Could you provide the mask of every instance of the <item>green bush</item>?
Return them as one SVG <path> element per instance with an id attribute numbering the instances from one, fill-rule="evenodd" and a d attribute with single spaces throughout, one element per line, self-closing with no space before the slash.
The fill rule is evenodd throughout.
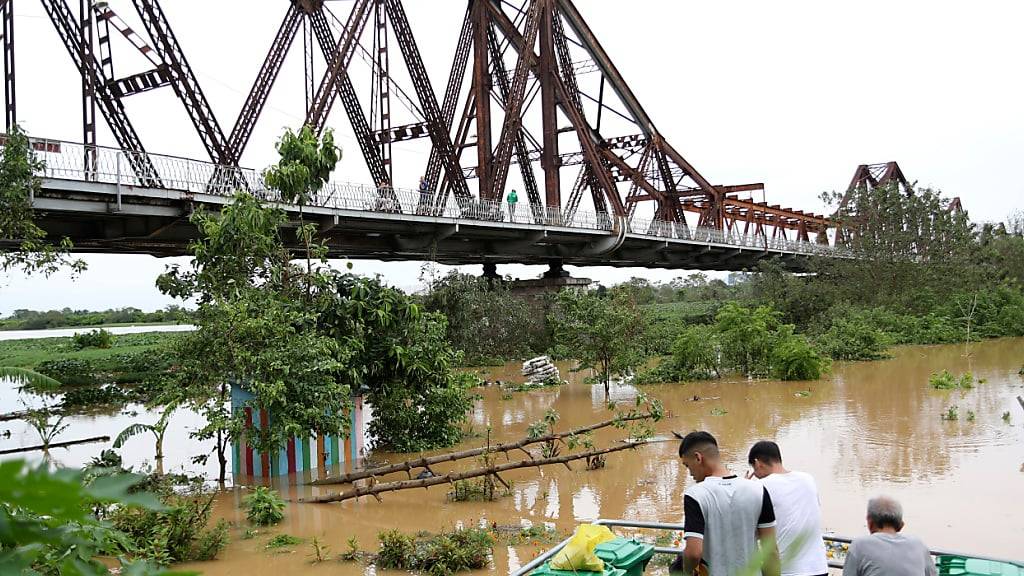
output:
<path id="1" fill-rule="evenodd" d="M 422 571 L 433 576 L 446 576 L 458 572 L 485 568 L 489 564 L 491 551 L 495 541 L 490 532 L 479 528 L 460 528 L 452 531 L 433 534 L 422 532 L 414 536 L 391 530 L 379 534 L 380 550 L 377 556 L 377 564 L 378 568 Z"/>
<path id="2" fill-rule="evenodd" d="M 107 349 L 112 347 L 113 343 L 113 334 L 104 329 L 94 330 L 88 332 L 76 333 L 72 336 L 72 343 L 77 349 L 96 348 Z"/>
<path id="3" fill-rule="evenodd" d="M 259 486 L 254 489 L 252 493 L 245 497 L 243 502 L 247 508 L 247 517 L 253 523 L 263 526 L 277 524 L 284 518 L 284 511 L 285 503 L 275 491 L 266 487 Z"/>
<path id="4" fill-rule="evenodd" d="M 822 373 L 827 369 L 828 362 L 820 356 L 805 337 L 798 335 L 792 335 L 775 346 L 773 353 L 773 375 L 782 380 L 815 380 L 821 378 Z"/>
<path id="5" fill-rule="evenodd" d="M 867 322 L 861 317 L 834 317 L 828 330 L 818 338 L 822 350 L 834 360 L 878 360 L 886 357 L 885 351 L 889 342 L 887 335 Z"/>
<path id="6" fill-rule="evenodd" d="M 270 539 L 265 547 L 268 549 L 276 549 L 294 546 L 303 543 L 302 539 L 291 535 L 282 533 L 274 536 Z"/>
<path id="7" fill-rule="evenodd" d="M 378 536 L 380 545 L 376 563 L 378 567 L 387 569 L 412 570 L 416 563 L 416 538 L 412 535 L 405 534 L 396 529 L 381 532 Z"/>
<path id="8" fill-rule="evenodd" d="M 109 519 L 114 528 L 126 535 L 136 555 L 161 565 L 198 560 L 209 560 L 215 558 L 228 542 L 228 530 L 226 522 L 218 522 L 213 528 L 206 528 L 211 518 L 214 495 L 204 490 L 198 485 L 193 485 L 183 492 L 177 492 L 172 484 L 175 478 L 169 477 L 152 477 L 148 484 L 159 493 L 164 510 L 145 510 L 130 508 L 115 508 L 110 512 Z"/>

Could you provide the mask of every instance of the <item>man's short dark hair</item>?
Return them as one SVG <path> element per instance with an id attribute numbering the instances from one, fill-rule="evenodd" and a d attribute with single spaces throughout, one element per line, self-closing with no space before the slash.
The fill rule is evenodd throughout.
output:
<path id="1" fill-rule="evenodd" d="M 767 440 L 763 440 L 755 443 L 751 448 L 748 455 L 748 464 L 753 466 L 755 459 L 768 464 L 777 464 L 782 462 L 782 458 L 780 449 L 777 443 Z"/>
<path id="2" fill-rule="evenodd" d="M 704 431 L 695 431 L 687 434 L 683 439 L 679 448 L 679 456 L 682 457 L 687 454 L 696 451 L 700 451 L 708 455 L 717 455 L 718 451 L 718 446 L 716 438 L 708 432 Z M 710 447 L 714 449 L 708 453 L 704 450 Z"/>

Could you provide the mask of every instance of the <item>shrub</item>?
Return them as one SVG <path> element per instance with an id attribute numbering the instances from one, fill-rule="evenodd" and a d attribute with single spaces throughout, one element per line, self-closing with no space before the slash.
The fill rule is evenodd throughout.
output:
<path id="1" fill-rule="evenodd" d="M 72 343 L 77 349 L 94 348 L 98 348 L 107 349 L 112 347 L 113 343 L 113 335 L 108 331 L 104 329 L 94 330 L 88 332 L 80 333 L 75 333 L 72 337 Z"/>
<path id="2" fill-rule="evenodd" d="M 954 421 L 958 420 L 958 406 L 950 406 L 945 413 L 941 414 L 941 419 L 947 421 Z"/>
<path id="3" fill-rule="evenodd" d="M 940 373 L 933 373 L 929 378 L 929 383 L 932 388 L 945 390 L 950 389 L 973 389 L 973 375 L 969 372 L 962 374 L 959 376 L 954 376 L 945 369 Z"/>
<path id="4" fill-rule="evenodd" d="M 247 508 L 247 518 L 255 524 L 263 526 L 277 524 L 284 518 L 285 503 L 274 490 L 261 486 L 256 488 L 243 501 Z"/>
<path id="5" fill-rule="evenodd" d="M 414 536 L 405 534 L 394 529 L 379 533 L 378 537 L 380 548 L 377 557 L 377 566 L 381 568 L 390 569 L 409 570 L 413 569 L 415 564 L 416 544 Z"/>
<path id="6" fill-rule="evenodd" d="M 126 535 L 138 556 L 160 565 L 198 560 L 209 560 L 215 558 L 228 542 L 228 527 L 226 522 L 218 522 L 213 528 L 207 528 L 211 515 L 214 496 L 198 487 L 192 487 L 183 493 L 176 492 L 171 484 L 174 479 L 169 477 L 151 478 L 148 485 L 161 494 L 160 498 L 166 508 L 158 511 L 129 508 L 116 508 L 110 512 L 110 520 L 113 527 Z"/>
<path id="7" fill-rule="evenodd" d="M 885 351 L 890 339 L 880 330 L 866 322 L 864 318 L 855 316 L 851 318 L 842 317 L 833 319 L 830 328 L 819 339 L 822 350 L 834 360 L 877 360 L 886 357 Z"/>
<path id="8" fill-rule="evenodd" d="M 775 346 L 773 353 L 773 375 L 782 380 L 815 380 L 821 378 L 822 373 L 827 369 L 828 364 L 826 360 L 822 358 L 805 337 L 797 335 L 792 335 Z"/>
<path id="9" fill-rule="evenodd" d="M 229 523 L 225 520 L 221 518 L 214 527 L 202 533 L 199 538 L 194 547 L 194 559 L 201 561 L 213 560 L 227 546 L 229 539 Z"/>
<path id="10" fill-rule="evenodd" d="M 378 568 L 422 571 L 435 576 L 445 576 L 461 571 L 481 569 L 488 565 L 492 548 L 495 542 L 494 537 L 486 530 L 478 528 L 460 528 L 450 532 L 443 532 L 439 534 L 421 533 L 414 536 L 391 530 L 379 534 L 380 548 L 377 558 Z"/>
<path id="11" fill-rule="evenodd" d="M 283 533 L 276 535 L 269 540 L 265 548 L 270 549 L 276 549 L 294 546 L 303 542 L 303 539 Z"/>

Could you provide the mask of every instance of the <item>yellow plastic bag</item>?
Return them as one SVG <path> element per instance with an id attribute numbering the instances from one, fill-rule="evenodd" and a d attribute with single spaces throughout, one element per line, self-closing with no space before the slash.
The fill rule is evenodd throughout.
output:
<path id="1" fill-rule="evenodd" d="M 597 545 L 615 538 L 614 534 L 605 526 L 589 524 L 579 525 L 573 536 L 562 550 L 558 552 L 550 562 L 550 568 L 558 570 L 589 571 L 601 572 L 604 568 L 604 562 L 594 554 L 594 550 Z"/>

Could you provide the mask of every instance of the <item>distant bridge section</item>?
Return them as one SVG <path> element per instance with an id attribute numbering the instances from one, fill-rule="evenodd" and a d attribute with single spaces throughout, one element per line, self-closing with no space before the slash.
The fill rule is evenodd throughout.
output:
<path id="1" fill-rule="evenodd" d="M 716 270 L 740 270 L 752 267 L 761 259 L 779 257 L 790 270 L 804 270 L 809 255 L 845 256 L 842 248 L 817 243 L 684 225 L 677 222 L 578 210 L 569 218 L 557 210 L 540 214 L 526 201 L 513 212 L 504 201 L 474 200 L 436 204 L 426 195 L 414 190 L 349 183 L 330 183 L 303 209 L 305 220 L 316 222 L 332 258 L 376 259 L 385 261 L 430 260 L 446 264 L 534 264 Z M 33 140 L 33 147 L 45 162 L 42 191 L 32 199 L 39 224 L 53 237 L 70 237 L 79 252 L 149 254 L 159 256 L 187 255 L 189 242 L 199 236 L 188 218 L 199 207 L 215 210 L 230 202 L 236 186 L 214 176 L 224 168 L 215 164 L 184 158 L 89 146 L 65 141 Z M 299 206 L 282 202 L 279 195 L 265 186 L 258 171 L 238 169 L 246 187 L 262 199 L 287 211 L 290 221 L 283 235 L 294 246 Z M 132 166 L 152 166 L 154 171 L 140 179 Z"/>

